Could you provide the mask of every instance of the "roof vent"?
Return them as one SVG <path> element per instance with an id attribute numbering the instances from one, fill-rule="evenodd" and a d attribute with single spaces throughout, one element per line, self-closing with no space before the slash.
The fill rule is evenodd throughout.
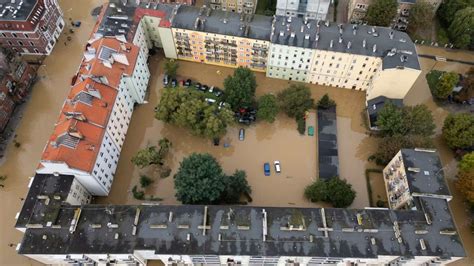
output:
<path id="1" fill-rule="evenodd" d="M 286 27 L 288 32 L 290 29 L 290 25 L 289 24 L 285 25 L 288 27 Z"/>
<path id="2" fill-rule="evenodd" d="M 407 61 L 408 57 L 405 55 L 401 55 L 400 58 L 400 60 L 402 63 Z"/>
<path id="3" fill-rule="evenodd" d="M 315 40 L 318 41 L 319 39 L 319 33 L 317 33 L 316 36 Z"/>
<path id="4" fill-rule="evenodd" d="M 279 34 L 282 38 L 284 35 L 284 31 L 280 31 L 280 34 Z"/>
<path id="5" fill-rule="evenodd" d="M 429 176 L 430 174 L 430 172 L 428 171 L 423 171 L 423 172 L 425 176 Z"/>
<path id="6" fill-rule="evenodd" d="M 374 54 L 377 50 L 377 46 L 375 43 L 373 46 L 372 52 L 373 51 Z"/>
<path id="7" fill-rule="evenodd" d="M 366 49 L 366 39 L 363 39 L 362 45 L 364 49 L 365 47 Z"/>
<path id="8" fill-rule="evenodd" d="M 328 27 L 329 27 L 330 24 L 328 20 L 325 21 L 325 26 Z"/>
<path id="9" fill-rule="evenodd" d="M 291 38 L 294 38 L 295 36 L 295 32 L 291 32 L 290 35 Z"/>
<path id="10" fill-rule="evenodd" d="M 290 15 L 287 19 L 287 22 L 290 23 L 291 23 L 292 19 L 292 18 Z"/>
<path id="11" fill-rule="evenodd" d="M 343 42 L 343 40 L 342 36 L 340 36 L 338 42 L 341 43 Z"/>
<path id="12" fill-rule="evenodd" d="M 310 34 L 305 34 L 305 39 L 308 40 L 310 39 Z"/>
<path id="13" fill-rule="evenodd" d="M 389 34 L 390 39 L 393 39 L 394 35 L 394 32 L 392 31 L 390 31 Z"/>
<path id="14" fill-rule="evenodd" d="M 334 47 L 333 46 L 334 41 L 332 39 L 330 42 L 330 48 Z"/>
<path id="15" fill-rule="evenodd" d="M 347 44 L 347 49 L 350 49 L 351 48 L 351 44 L 350 40 Z"/>
<path id="16" fill-rule="evenodd" d="M 426 246 L 424 240 L 422 239 L 419 240 L 421 247 L 422 250 L 426 250 Z"/>
<path id="17" fill-rule="evenodd" d="M 301 25 L 301 27 L 300 31 L 303 32 L 304 32 L 304 25 Z"/>
<path id="18" fill-rule="evenodd" d="M 408 167 L 407 171 L 408 169 L 408 171 L 417 173 L 421 171 L 420 170 L 419 168 L 409 167 Z"/>

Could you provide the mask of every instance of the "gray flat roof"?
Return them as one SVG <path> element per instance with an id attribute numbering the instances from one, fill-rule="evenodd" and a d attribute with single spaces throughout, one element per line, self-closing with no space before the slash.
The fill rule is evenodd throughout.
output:
<path id="1" fill-rule="evenodd" d="M 180 6 L 177 13 L 172 22 L 172 27 L 190 30 L 235 36 L 269 41 L 272 22 L 272 17 L 257 15 L 248 16 L 242 15 L 236 13 L 217 10 L 203 9 L 191 6 Z M 195 27 L 198 17 L 200 21 L 198 27 Z M 208 17 L 207 12 L 210 12 Z"/>
<path id="2" fill-rule="evenodd" d="M 317 113 L 318 121 L 318 136 L 317 134 L 318 139 L 319 177 L 324 180 L 339 176 L 339 161 L 338 157 L 337 134 L 337 124 L 336 107 L 326 110 L 322 109 L 318 109 Z"/>
<path id="3" fill-rule="evenodd" d="M 13 4 L 11 0 L 0 0 L 0 14 L 4 15 L 0 17 L 0 21 L 23 21 L 27 19 L 39 0 L 15 0 Z M 20 6 L 20 2 L 22 3 Z"/>
<path id="4" fill-rule="evenodd" d="M 409 187 L 411 193 L 423 193 L 449 196 L 451 194 L 444 178 L 443 167 L 437 152 L 429 152 L 421 150 L 411 149 L 402 149 L 401 152 L 405 168 L 405 170 Z"/>
<path id="5" fill-rule="evenodd" d="M 26 230 L 19 252 L 21 254 L 129 254 L 136 250 L 152 250 L 157 254 L 281 256 L 329 257 L 354 258 L 373 258 L 382 255 L 405 256 L 409 257 L 418 256 L 463 257 L 465 253 L 458 235 L 439 234 L 441 230 L 455 230 L 446 201 L 441 199 L 423 199 L 427 214 L 433 216 L 433 224 L 427 225 L 423 211 L 400 211 L 373 209 L 358 210 L 326 208 L 324 216 L 319 208 L 291 208 L 228 206 L 209 206 L 205 217 L 205 207 L 192 205 L 174 206 L 110 206 L 90 205 L 84 206 L 75 232 L 70 233 L 68 225 L 58 228 L 31 228 Z M 267 214 L 267 223 L 268 233 L 263 241 L 263 209 Z M 399 224 L 402 240 L 400 244 L 395 237 L 394 222 Z M 66 205 L 64 213 L 71 218 L 75 207 Z M 137 210 L 141 211 L 139 215 L 136 234 L 132 234 Z M 323 216 L 330 230 L 326 238 L 323 228 Z M 208 229 L 204 233 L 201 227 L 206 216 Z M 427 249 L 422 251 L 419 239 L 424 239 Z M 427 230 L 426 234 L 420 235 L 415 233 L 416 230 Z M 107 227 L 108 223 L 117 224 L 117 228 Z M 289 230 L 290 227 L 297 228 L 301 226 L 301 230 Z M 361 225 L 357 220 L 357 215 L 361 216 Z"/>
<path id="6" fill-rule="evenodd" d="M 320 21 L 310 20 L 306 21 L 302 18 L 297 17 L 290 20 L 286 17 L 280 16 L 276 16 L 274 25 L 275 29 L 272 36 L 271 41 L 278 44 L 300 47 L 363 55 L 381 57 L 383 62 L 383 68 L 387 69 L 401 67 L 405 67 L 420 70 L 420 65 L 418 59 L 415 45 L 406 33 L 383 27 L 375 27 L 364 25 L 327 23 Z M 393 54 L 389 53 L 393 48 Z M 374 53 L 374 44 L 376 48 Z"/>

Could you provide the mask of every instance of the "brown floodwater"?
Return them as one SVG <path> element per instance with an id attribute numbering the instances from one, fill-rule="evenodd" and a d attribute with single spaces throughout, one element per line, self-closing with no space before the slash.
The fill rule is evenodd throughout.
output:
<path id="1" fill-rule="evenodd" d="M 0 188 L 0 202 L 2 203 L 0 219 L 0 265 L 40 265 L 39 263 L 17 254 L 14 247 L 8 247 L 11 243 L 15 244 L 21 241 L 22 233 L 14 229 L 15 215 L 20 209 L 22 205 L 21 198 L 25 198 L 30 175 L 33 176 L 45 144 L 50 135 L 64 100 L 70 88 L 70 79 L 76 71 L 82 57 L 82 51 L 95 22 L 89 14 L 92 8 L 106 1 L 103 0 L 83 0 L 79 1 L 59 0 L 64 13 L 66 22 L 71 18 L 82 21 L 81 27 L 75 30 L 75 34 L 69 34 L 73 39 L 65 45 L 67 28 L 65 29 L 52 53 L 44 62 L 44 66 L 40 67 L 38 74 L 40 78 L 32 89 L 31 96 L 23 114 L 23 118 L 16 131 L 17 139 L 21 144 L 21 148 L 16 148 L 12 145 L 8 146 L 5 159 L 1 161 L 0 174 L 8 176 L 4 188 Z"/>
<path id="2" fill-rule="evenodd" d="M 161 137 L 167 136 L 174 143 L 167 162 L 175 173 L 181 159 L 192 152 L 208 152 L 216 156 L 227 173 L 231 173 L 236 169 L 243 169 L 247 171 L 249 182 L 253 190 L 253 205 L 282 206 L 320 206 L 306 201 L 302 195 L 304 187 L 317 177 L 317 137 L 300 136 L 297 132 L 295 122 L 281 113 L 274 124 L 259 123 L 246 128 L 245 142 L 237 141 L 238 126 L 231 128 L 222 142 L 228 141 L 230 148 L 214 147 L 209 141 L 194 137 L 181 128 L 165 125 L 153 118 L 153 108 L 158 103 L 161 86 L 162 60 L 158 55 L 149 61 L 154 75 L 150 87 L 149 104 L 139 106 L 135 111 L 122 154 L 110 197 L 97 200 L 103 203 L 139 203 L 132 199 L 129 191 L 137 181 L 140 173 L 156 175 L 153 168 L 139 170 L 131 165 L 130 158 L 140 148 L 156 144 Z M 69 82 L 81 60 L 83 48 L 94 24 L 89 11 L 106 0 L 60 0 L 66 19 L 81 20 L 82 24 L 72 35 L 72 41 L 64 45 L 67 36 L 64 32 L 53 51 L 39 70 L 40 79 L 33 88 L 31 98 L 25 109 L 22 120 L 16 132 L 22 147 L 18 148 L 9 145 L 5 159 L 0 164 L 0 173 L 8 176 L 4 188 L 0 188 L 0 201 L 2 205 L 0 220 L 0 265 L 39 265 L 39 263 L 19 255 L 8 244 L 21 241 L 22 233 L 14 229 L 15 215 L 20 209 L 27 190 L 28 178 L 33 175 L 45 144 L 50 135 L 64 100 L 69 90 Z M 361 113 L 365 105 L 363 92 L 311 85 L 313 97 L 317 100 L 326 92 L 338 103 L 338 135 L 341 176 L 352 183 L 358 194 L 352 207 L 365 207 L 369 203 L 365 182 L 364 169 L 371 166 L 365 160 L 376 147 L 376 140 L 366 134 Z M 453 184 L 456 163 L 450 151 L 438 137 L 437 144 L 454 198 L 451 203 L 454 216 L 469 255 L 474 256 L 474 239 L 469 231 L 465 206 Z M 179 74 L 210 85 L 222 86 L 223 78 L 232 73 L 232 69 L 181 62 Z M 426 103 L 435 114 L 438 129 L 448 112 L 433 103 L 424 79 L 420 77 L 406 99 L 407 104 Z M 174 197 L 173 180 L 171 176 L 164 179 L 156 178 L 157 182 L 146 192 L 164 199 L 163 203 L 179 204 Z M 257 95 L 271 92 L 276 93 L 289 85 L 288 81 L 267 78 L 262 74 L 257 74 Z M 469 68 L 465 65 L 439 62 L 421 58 L 422 67 L 427 72 L 431 68 L 464 72 Z M 420 47 L 420 53 L 436 53 L 440 55 L 465 60 L 473 58 L 471 53 L 460 52 L 450 53 L 440 49 Z M 263 176 L 263 161 L 281 160 L 282 173 L 268 177 Z M 474 264 L 472 260 L 466 260 L 457 265 Z M 313 113 L 310 118 L 311 123 L 315 123 L 316 119 Z"/>

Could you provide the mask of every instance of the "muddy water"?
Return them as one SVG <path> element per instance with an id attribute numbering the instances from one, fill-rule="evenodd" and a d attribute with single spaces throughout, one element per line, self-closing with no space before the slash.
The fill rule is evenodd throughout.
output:
<path id="1" fill-rule="evenodd" d="M 31 98 L 27 105 L 21 122 L 17 130 L 18 140 L 21 144 L 21 148 L 16 148 L 10 145 L 7 151 L 7 156 L 0 167 L 0 174 L 8 176 L 4 188 L 0 188 L 0 200 L 2 204 L 0 218 L 0 265 L 38 265 L 38 263 L 17 254 L 14 248 L 7 246 L 11 243 L 17 244 L 21 239 L 22 234 L 13 228 L 15 221 L 14 216 L 20 209 L 22 205 L 20 198 L 24 198 L 27 191 L 28 177 L 33 175 L 40 158 L 42 150 L 52 130 L 60 109 L 69 89 L 70 80 L 81 60 L 83 46 L 87 40 L 94 23 L 89 14 L 91 9 L 104 1 L 90 0 L 73 1 L 65 0 L 59 1 L 64 12 L 66 21 L 70 16 L 75 20 L 81 20 L 83 25 L 72 35 L 72 40 L 66 47 L 64 43 L 67 36 L 63 33 L 52 53 L 44 62 L 44 66 L 40 67 L 39 72 L 40 79 L 33 88 Z"/>
<path id="2" fill-rule="evenodd" d="M 153 118 L 153 109 L 159 101 L 162 88 L 161 82 L 163 61 L 160 55 L 150 59 L 150 66 L 153 76 L 150 87 L 149 103 L 138 107 L 134 113 L 110 195 L 106 198 L 98 199 L 98 203 L 111 203 L 118 204 L 139 202 L 132 198 L 130 191 L 133 186 L 138 184 L 140 173 L 155 177 L 155 182 L 146 192 L 150 195 L 154 195 L 163 199 L 162 204 L 179 204 L 174 195 L 173 177 L 181 160 L 193 152 L 208 152 L 218 159 L 226 173 L 230 174 L 236 169 L 244 169 L 247 173 L 249 182 L 252 187 L 253 205 L 274 206 L 317 206 L 304 199 L 303 194 L 304 188 L 317 178 L 317 137 L 300 136 L 296 130 L 296 123 L 281 113 L 274 124 L 262 122 L 245 128 L 246 136 L 244 141 L 238 141 L 238 131 L 242 126 L 237 125 L 229 129 L 220 146 L 213 146 L 210 141 L 192 135 L 184 129 L 163 123 Z M 314 99 L 318 99 L 326 92 L 337 101 L 340 120 L 338 124 L 341 160 L 341 176 L 353 184 L 359 195 L 352 207 L 365 207 L 369 203 L 363 174 L 368 152 L 358 143 L 365 139 L 360 112 L 364 109 L 364 93 L 340 89 L 336 90 L 315 85 L 311 87 Z M 171 176 L 162 180 L 158 177 L 156 168 L 139 169 L 131 164 L 130 160 L 137 150 L 148 145 L 155 145 L 162 136 L 172 140 L 173 146 L 167 162 L 172 170 Z M 234 71 L 230 69 L 180 61 L 179 75 L 210 85 L 222 87 L 223 79 Z M 266 78 L 263 74 L 257 74 L 257 95 L 271 92 L 276 93 L 290 85 L 287 81 Z M 263 163 L 280 160 L 283 173 L 265 177 L 263 173 Z M 313 111 L 309 117 L 308 125 L 316 126 L 316 115 Z M 229 143 L 229 148 L 223 148 L 223 143 Z"/>

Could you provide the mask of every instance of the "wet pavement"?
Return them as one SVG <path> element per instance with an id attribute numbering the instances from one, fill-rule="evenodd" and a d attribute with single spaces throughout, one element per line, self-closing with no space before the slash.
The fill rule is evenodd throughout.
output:
<path id="1" fill-rule="evenodd" d="M 296 122 L 280 114 L 275 124 L 258 123 L 247 128 L 245 141 L 241 142 L 236 139 L 239 126 L 231 128 L 221 144 L 225 141 L 231 144 L 229 148 L 215 147 L 209 141 L 194 137 L 182 129 L 161 123 L 153 118 L 153 109 L 158 101 L 161 85 L 162 60 L 157 56 L 150 61 L 154 79 L 150 86 L 149 104 L 138 106 L 134 114 L 122 154 L 110 197 L 97 201 L 104 203 L 136 203 L 131 197 L 129 191 L 137 181 L 139 173 L 150 171 L 152 176 L 154 169 L 139 170 L 131 165 L 130 158 L 139 148 L 156 144 L 161 137 L 168 136 L 173 144 L 168 161 L 171 168 L 176 169 L 181 158 L 193 152 L 209 152 L 218 158 L 227 174 L 242 168 L 247 171 L 249 181 L 253 189 L 253 205 L 284 206 L 319 206 L 306 201 L 303 197 L 303 188 L 314 179 L 317 170 L 316 137 L 300 136 L 296 130 Z M 33 87 L 31 97 L 17 131 L 20 148 L 9 145 L 6 160 L 0 167 L 0 173 L 8 176 L 4 188 L 0 188 L 0 200 L 2 207 L 0 218 L 0 265 L 40 265 L 35 262 L 17 254 L 9 244 L 20 242 L 22 234 L 13 228 L 15 215 L 20 209 L 27 190 L 28 177 L 33 175 L 45 144 L 51 133 L 60 109 L 69 90 L 70 79 L 77 69 L 81 59 L 83 49 L 94 23 L 89 11 L 105 0 L 84 0 L 78 1 L 60 0 L 67 22 L 69 17 L 83 22 L 72 36 L 73 40 L 65 46 L 66 35 L 62 34 L 53 52 L 39 69 L 40 80 Z M 358 194 L 352 207 L 362 208 L 368 205 L 368 199 L 364 171 L 368 164 L 366 159 L 376 147 L 376 140 L 366 134 L 361 113 L 365 106 L 363 92 L 311 85 L 313 96 L 317 100 L 326 92 L 338 103 L 338 140 L 341 176 L 352 183 Z M 437 144 L 454 198 L 450 204 L 466 248 L 472 258 L 474 251 L 474 239 L 468 229 L 468 219 L 462 199 L 453 185 L 455 164 L 452 153 L 438 137 Z M 224 77 L 232 73 L 232 69 L 181 62 L 179 72 L 183 76 L 221 87 Z M 433 104 L 423 73 L 405 100 L 408 104 L 425 103 L 432 110 L 439 129 L 448 111 Z M 173 180 L 171 176 L 158 181 L 146 192 L 165 199 L 162 203 L 179 204 L 174 197 Z M 276 93 L 289 85 L 288 81 L 265 78 L 263 74 L 257 74 L 257 96 L 270 92 Z M 460 64 L 439 62 L 435 64 L 433 60 L 422 58 L 421 63 L 424 70 L 429 72 L 430 68 L 465 72 L 469 67 Z M 273 170 L 270 177 L 263 176 L 262 163 L 280 159 L 283 173 L 276 175 Z M 457 52 L 449 53 L 439 49 L 434 51 L 442 56 L 473 60 L 472 54 Z M 433 53 L 433 48 L 420 47 L 420 53 Z M 466 260 L 457 265 L 474 264 L 473 260 Z M 311 120 L 315 121 L 314 114 Z"/>

